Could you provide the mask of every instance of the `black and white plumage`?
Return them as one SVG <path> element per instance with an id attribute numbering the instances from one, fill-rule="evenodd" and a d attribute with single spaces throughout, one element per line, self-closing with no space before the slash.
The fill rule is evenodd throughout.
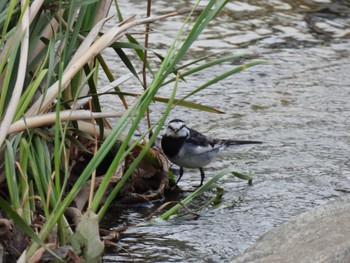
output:
<path id="1" fill-rule="evenodd" d="M 184 171 L 183 168 L 199 168 L 201 176 L 201 180 L 200 187 L 203 183 L 205 175 L 203 167 L 209 164 L 219 153 L 222 150 L 229 146 L 245 144 L 256 144 L 262 142 L 256 141 L 224 140 L 218 139 L 210 139 L 197 131 L 190 128 L 180 119 L 174 119 L 169 122 L 161 141 L 162 150 L 171 162 L 179 166 L 180 166 L 180 175 L 176 183 L 180 181 Z"/>

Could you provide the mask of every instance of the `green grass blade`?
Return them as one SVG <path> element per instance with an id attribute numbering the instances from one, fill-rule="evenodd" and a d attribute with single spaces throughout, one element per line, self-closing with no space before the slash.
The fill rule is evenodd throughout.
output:
<path id="1" fill-rule="evenodd" d="M 214 66 L 228 61 L 231 61 L 240 57 L 243 57 L 243 55 L 230 55 L 222 57 L 221 57 L 198 66 L 186 71 L 183 71 L 180 75 L 181 79 L 192 74 L 197 73 L 203 70 Z M 199 59 L 190 62 L 175 69 L 179 71 L 185 69 L 185 68 L 195 64 L 210 57 L 211 56 L 206 56 Z M 165 85 L 174 81 L 175 79 L 176 78 L 172 78 L 162 84 Z"/>
<path id="2" fill-rule="evenodd" d="M 115 79 L 112 73 L 112 72 L 103 58 L 101 54 L 100 53 L 97 57 L 98 60 L 103 70 L 107 77 L 110 82 L 113 82 Z M 124 97 L 125 96 L 119 95 L 119 97 L 123 104 L 125 108 L 128 108 L 128 104 Z M 119 87 L 118 86 L 114 88 L 117 92 L 121 91 Z"/>
<path id="3" fill-rule="evenodd" d="M 6 34 L 8 30 L 9 24 L 10 26 L 11 18 L 13 17 L 15 8 L 19 2 L 18 0 L 11 0 L 9 3 L 9 5 L 6 11 L 6 20 L 5 20 L 2 32 L 2 39 L 6 39 Z M 20 22 L 21 21 L 18 21 L 18 25 Z"/>
<path id="4" fill-rule="evenodd" d="M 21 199 L 22 217 L 27 224 L 31 226 L 32 212 L 33 212 L 30 207 L 30 188 L 29 184 L 31 180 L 28 179 L 28 173 L 27 175 L 28 165 L 28 161 L 29 157 L 25 154 L 23 154 L 23 151 L 20 151 L 20 157 L 18 165 L 20 166 L 19 177 L 19 187 L 21 195 Z M 21 145 L 20 143 L 20 147 L 21 149 Z"/>
<path id="5" fill-rule="evenodd" d="M 247 174 L 243 174 L 239 172 L 233 171 L 232 170 L 231 174 L 238 178 L 243 180 L 247 180 L 249 185 L 252 185 L 253 177 L 253 175 L 251 173 Z"/>
<path id="6" fill-rule="evenodd" d="M 7 66 L 6 74 L 4 79 L 3 86 L 1 91 L 0 100 L 0 120 L 2 116 L 7 107 L 7 105 L 14 88 L 11 84 L 16 76 L 16 66 L 18 66 L 18 60 L 16 63 L 18 53 L 22 39 L 24 36 L 24 32 L 22 32 L 16 39 L 13 44 L 13 46 L 9 51 L 11 55 L 9 56 L 9 60 Z M 4 61 L 0 62 L 0 63 L 4 63 L 8 60 L 4 59 Z"/>
<path id="7" fill-rule="evenodd" d="M 15 209 L 19 209 L 20 207 L 20 203 L 19 196 L 20 190 L 18 187 L 18 183 L 15 168 L 15 156 L 13 144 L 10 141 L 6 140 L 5 143 L 6 143 L 5 160 L 5 172 L 7 185 L 10 197 L 11 202 Z"/>
<path id="8" fill-rule="evenodd" d="M 99 99 L 97 95 L 97 88 L 95 82 L 93 78 L 91 78 L 93 71 L 94 73 L 94 68 L 92 71 L 88 65 L 85 65 L 84 68 L 85 75 L 87 76 L 87 82 L 89 87 L 93 105 L 93 111 L 98 112 L 102 112 L 102 111 Z M 97 119 L 96 121 L 99 127 L 100 137 L 103 138 L 104 130 L 104 124 L 103 119 Z"/>
<path id="9" fill-rule="evenodd" d="M 146 145 L 142 148 L 142 150 L 134 161 L 130 166 L 123 176 L 121 180 L 113 190 L 111 194 L 108 197 L 98 214 L 100 219 L 103 217 L 107 210 L 109 206 L 116 196 L 120 190 L 121 188 L 128 179 L 139 163 L 148 151 L 152 146 L 158 135 L 162 127 L 165 122 L 174 102 L 174 96 L 175 98 L 178 82 L 176 82 L 166 109 L 161 118 L 158 124 L 156 129 Z M 146 135 L 149 132 L 145 132 Z"/>
<path id="10" fill-rule="evenodd" d="M 252 61 L 254 62 L 250 62 L 237 67 L 222 74 L 218 76 L 203 84 L 202 85 L 191 92 L 184 97 L 182 98 L 185 99 L 191 96 L 208 87 L 230 76 L 246 69 L 250 67 L 266 63 L 265 61 Z"/>
<path id="11" fill-rule="evenodd" d="M 118 49 L 125 49 L 142 50 L 151 50 L 147 48 L 140 44 L 136 41 L 134 43 L 126 42 L 116 42 L 111 45 L 111 47 Z"/>
<path id="12" fill-rule="evenodd" d="M 55 213 L 47 214 L 47 219 L 41 230 L 39 234 L 39 239 L 45 239 L 50 233 L 55 225 L 61 217 L 66 209 L 73 200 L 85 183 L 88 180 L 92 173 L 103 160 L 115 143 L 117 139 L 121 136 L 121 134 L 130 122 L 129 114 L 137 109 L 138 104 L 136 103 L 131 107 L 129 108 L 124 116 L 120 118 L 119 124 L 113 129 L 110 135 L 106 139 L 98 151 L 93 158 L 88 164 L 78 179 L 72 187 L 70 191 L 62 201 L 62 202 L 56 205 L 55 209 Z M 28 249 L 27 258 L 32 256 L 38 247 L 34 242 Z"/>
<path id="13" fill-rule="evenodd" d="M 20 104 L 20 106 L 16 112 L 14 119 L 14 121 L 16 121 L 20 119 L 23 115 L 28 106 L 32 101 L 33 98 L 45 76 L 47 72 L 47 70 L 42 70 L 37 77 L 28 87 L 24 92 L 20 99 L 19 106 Z"/>
<path id="14" fill-rule="evenodd" d="M 220 179 L 225 175 L 229 173 L 229 169 L 225 169 L 216 175 L 212 178 L 210 180 L 187 197 L 178 204 L 171 208 L 156 219 L 166 220 L 167 219 L 174 214 L 181 208 L 185 205 L 192 201 L 195 198 L 202 194 L 206 191 L 211 188 L 214 183 Z"/>
<path id="15" fill-rule="evenodd" d="M 179 106 L 181 106 L 198 110 L 213 113 L 217 113 L 221 114 L 225 113 L 217 109 L 200 104 L 183 100 L 184 99 L 173 99 L 174 103 L 174 105 Z M 106 94 L 120 94 L 124 96 L 140 97 L 139 96 L 141 95 L 139 93 L 121 92 L 118 92 L 114 93 L 103 93 Z M 165 103 L 169 103 L 170 98 L 155 96 L 153 99 L 154 101 L 159 102 Z"/>
<path id="16" fill-rule="evenodd" d="M 124 115 L 120 118 L 118 122 L 92 159 L 88 164 L 78 179 L 64 198 L 61 203 L 55 207 L 55 212 L 49 215 L 39 234 L 39 238 L 43 240 L 47 237 L 79 191 L 84 185 L 86 181 L 90 178 L 92 173 L 101 162 L 115 144 L 125 130 L 129 130 L 115 158 L 115 159 L 108 171 L 113 171 L 119 164 L 118 160 L 122 160 L 122 158 L 130 149 L 128 145 L 131 137 L 138 126 L 140 121 L 143 117 L 149 105 L 158 91 L 166 77 L 172 72 L 176 65 L 185 54 L 189 47 L 204 28 L 198 25 L 203 25 L 203 19 L 195 23 L 198 31 L 185 39 L 186 44 L 182 45 L 179 39 L 185 28 L 185 24 L 181 29 L 174 42 L 171 46 L 168 53 L 157 74 L 148 88 L 126 111 Z M 31 257 L 38 247 L 38 244 L 32 244 L 28 250 L 27 258 Z M 215 7 L 215 11 L 211 13 L 211 7 L 209 7 L 203 16 L 210 14 L 211 19 L 216 15 L 220 8 Z M 107 185 L 111 178 L 106 175 L 104 179 Z M 100 200 L 96 199 L 97 192 L 94 201 L 97 207 L 100 203 Z M 218 1 L 211 0 L 209 5 L 212 6 Z M 218 6 L 222 5 L 227 1 L 221 1 Z M 208 19 L 204 24 L 210 23 Z M 101 187 L 97 191 L 103 191 Z M 185 22 L 189 22 L 189 17 Z"/>
<path id="17" fill-rule="evenodd" d="M 122 49 L 118 48 L 115 48 L 112 46 L 115 51 L 118 55 L 124 64 L 135 77 L 135 78 L 141 82 L 141 81 L 132 63 Z"/>
<path id="18" fill-rule="evenodd" d="M 29 160 L 30 170 L 34 179 L 35 185 L 35 187 L 39 194 L 42 207 L 44 211 L 44 214 L 46 217 L 50 215 L 46 200 L 46 193 L 47 189 L 43 186 L 43 183 L 40 176 L 37 162 L 37 158 L 35 157 L 36 153 L 34 152 L 33 151 L 32 143 L 28 143 L 28 141 L 23 138 L 21 141 L 22 148 L 24 153 L 22 154 L 26 154 L 29 158 Z"/>
<path id="19" fill-rule="evenodd" d="M 1 196 L 0 198 L 0 206 L 3 211 L 21 228 L 31 239 L 45 249 L 50 253 L 56 258 L 60 261 L 60 257 L 54 253 L 51 249 L 48 248 L 45 244 L 36 234 L 26 223 L 18 214 L 17 212 L 13 210 L 6 200 L 4 200 Z"/>
<path id="20" fill-rule="evenodd" d="M 174 63 L 172 67 L 169 69 L 173 70 L 173 69 L 177 63 L 185 54 L 189 48 L 198 37 L 204 29 L 209 23 L 218 13 L 228 2 L 230 0 L 213 1 L 213 0 L 208 2 L 206 6 L 197 19 L 196 22 L 189 33 L 188 32 L 188 36 L 177 53 L 174 59 Z M 216 6 L 213 8 L 214 4 Z M 199 0 L 197 4 L 200 2 Z"/>
<path id="21" fill-rule="evenodd" d="M 144 53 L 145 47 L 142 46 L 134 37 L 129 34 L 126 34 L 126 36 L 131 46 L 134 46 L 133 48 L 138 57 L 139 57 L 140 61 L 143 61 L 144 59 Z M 122 13 L 116 0 L 116 9 L 119 22 L 123 21 L 123 18 Z M 152 74 L 150 75 L 154 75 L 153 71 L 148 62 L 147 61 L 146 66 L 147 70 Z M 121 43 L 115 43 L 118 45 L 124 45 Z M 130 46 L 127 46 L 128 49 Z M 141 47 L 143 48 L 138 48 Z"/>

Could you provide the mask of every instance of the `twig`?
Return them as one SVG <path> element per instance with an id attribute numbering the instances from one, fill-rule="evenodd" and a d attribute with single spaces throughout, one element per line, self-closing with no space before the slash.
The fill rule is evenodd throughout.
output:
<path id="1" fill-rule="evenodd" d="M 145 47 L 143 59 L 142 73 L 143 81 L 143 86 L 146 91 L 147 87 L 147 77 L 146 72 L 147 58 L 148 52 L 147 52 L 149 36 L 150 27 L 148 23 L 144 26 L 146 26 L 146 30 L 144 42 L 145 42 L 144 45 Z M 147 108 L 146 115 L 147 119 L 147 123 L 149 131 L 149 139 L 152 135 L 152 132 L 150 120 L 150 112 L 149 108 Z M 150 17 L 151 13 L 151 5 L 152 1 L 151 0 L 147 0 L 147 17 Z"/>

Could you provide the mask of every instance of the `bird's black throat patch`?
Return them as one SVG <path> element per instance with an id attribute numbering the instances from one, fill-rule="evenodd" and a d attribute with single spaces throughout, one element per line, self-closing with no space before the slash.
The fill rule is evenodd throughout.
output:
<path id="1" fill-rule="evenodd" d="M 173 157 L 177 155 L 180 149 L 183 145 L 187 137 L 173 138 L 165 135 L 162 137 L 161 144 L 164 153 L 168 156 Z"/>

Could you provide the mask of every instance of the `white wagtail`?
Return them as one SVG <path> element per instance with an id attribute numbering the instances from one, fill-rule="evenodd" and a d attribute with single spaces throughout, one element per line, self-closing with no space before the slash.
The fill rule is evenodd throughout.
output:
<path id="1" fill-rule="evenodd" d="M 183 121 L 179 119 L 174 119 L 169 122 L 161 141 L 162 150 L 171 162 L 179 166 L 180 168 L 180 175 L 176 183 L 177 184 L 180 180 L 184 172 L 183 168 L 199 168 L 201 176 L 201 182 L 199 186 L 202 186 L 205 175 L 203 167 L 210 163 L 218 154 L 222 150 L 229 146 L 245 144 L 259 144 L 263 142 L 257 141 L 225 140 L 219 139 L 210 139 L 197 131 L 187 127 Z"/>

